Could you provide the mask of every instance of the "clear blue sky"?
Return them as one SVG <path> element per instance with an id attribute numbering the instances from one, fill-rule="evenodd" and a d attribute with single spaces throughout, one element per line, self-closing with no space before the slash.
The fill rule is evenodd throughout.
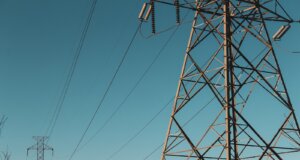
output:
<path id="1" fill-rule="evenodd" d="M 26 160 L 26 148 L 34 143 L 32 136 L 44 134 L 56 105 L 74 55 L 91 4 L 90 0 L 0 0 L 0 114 L 9 117 L 7 122 L 0 138 L 0 150 L 9 150 L 12 154 L 12 160 Z M 130 39 L 138 24 L 137 16 L 141 7 L 142 3 L 137 0 L 126 1 L 122 0 L 108 1 L 99 0 L 86 40 L 59 119 L 49 144 L 55 149 L 53 160 L 64 160 L 69 157 L 98 104 L 111 77 Z M 88 145 L 77 153 L 72 160 L 100 160 L 105 159 L 125 142 L 151 119 L 156 112 L 169 101 L 170 97 L 174 96 L 176 90 L 185 48 L 189 33 L 189 24 L 180 28 L 166 49 L 145 78 L 107 128 Z M 139 34 L 108 96 L 87 135 L 89 138 L 102 125 L 104 121 L 124 98 L 150 63 L 171 33 L 171 31 L 150 39 L 145 39 Z M 300 116 L 300 108 L 299 95 L 300 83 L 299 65 L 300 55 L 286 53 L 285 49 L 300 51 L 300 25 L 296 24 L 287 35 L 288 41 L 279 42 L 283 49 L 276 48 L 289 91 L 298 116 Z M 170 105 L 147 129 L 113 159 L 141 160 L 164 140 L 169 118 L 171 111 Z M 290 0 L 285 2 L 285 5 L 293 17 L 300 18 L 298 8 L 300 4 L 300 0 Z M 158 159 L 160 150 L 149 159 Z M 34 159 L 35 153 L 31 151 L 28 159 Z M 51 159 L 49 152 L 46 159 Z"/>

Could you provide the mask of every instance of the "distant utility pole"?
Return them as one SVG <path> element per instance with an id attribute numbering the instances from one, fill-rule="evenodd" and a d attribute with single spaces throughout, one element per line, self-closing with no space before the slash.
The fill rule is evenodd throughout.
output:
<path id="1" fill-rule="evenodd" d="M 48 137 L 42 136 L 35 136 L 32 138 L 36 140 L 36 144 L 32 145 L 31 147 L 27 148 L 27 154 L 28 156 L 28 151 L 31 150 L 36 150 L 37 152 L 37 160 L 44 160 L 44 152 L 47 150 L 51 150 L 53 155 L 53 151 L 54 149 L 46 144 L 45 145 L 45 141 L 49 138 Z"/>

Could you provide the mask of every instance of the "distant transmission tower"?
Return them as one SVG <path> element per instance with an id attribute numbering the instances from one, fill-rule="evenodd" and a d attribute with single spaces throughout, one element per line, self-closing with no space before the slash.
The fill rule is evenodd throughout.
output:
<path id="1" fill-rule="evenodd" d="M 152 23 L 152 33 L 158 32 L 155 23 L 161 17 L 165 21 L 169 20 L 166 6 L 170 6 L 170 12 L 177 14 L 173 21 L 181 22 L 180 14 L 182 10 L 194 11 L 192 26 L 176 95 L 165 142 L 163 149 L 161 160 L 187 160 L 191 159 L 204 160 L 239 160 L 250 159 L 255 160 L 259 159 L 274 160 L 300 159 L 300 130 L 291 100 L 274 50 L 273 43 L 281 39 L 290 27 L 291 23 L 295 22 L 283 7 L 279 0 L 152 0 L 144 5 L 138 17 L 143 21 L 147 21 L 150 16 Z M 281 1 L 285 3 L 293 3 L 289 1 Z M 165 14 L 155 14 L 159 11 Z M 158 7 L 165 7 L 160 11 Z"/>
<path id="2" fill-rule="evenodd" d="M 32 145 L 31 147 L 27 148 L 27 156 L 30 149 L 31 150 L 35 150 L 37 153 L 37 160 L 44 160 L 44 152 L 47 150 L 51 150 L 53 155 L 53 148 L 49 146 L 46 144 L 45 143 L 48 138 L 49 137 L 41 136 L 35 136 L 32 138 L 36 140 L 36 144 Z"/>

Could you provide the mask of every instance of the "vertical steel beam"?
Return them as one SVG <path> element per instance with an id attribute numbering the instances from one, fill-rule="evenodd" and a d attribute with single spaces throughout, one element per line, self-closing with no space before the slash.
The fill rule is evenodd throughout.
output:
<path id="1" fill-rule="evenodd" d="M 231 97 L 230 95 L 231 90 L 230 87 L 232 87 L 232 86 L 230 82 L 231 67 L 230 69 L 231 49 L 230 40 L 231 36 L 230 29 L 231 24 L 230 23 L 230 17 L 229 0 L 225 0 L 224 7 L 223 5 L 224 15 L 224 84 L 225 90 L 224 88 L 225 94 L 225 103 L 224 107 L 226 115 L 226 123 L 226 147 L 225 145 L 226 151 L 226 160 L 231 160 L 231 154 L 232 150 L 231 145 L 231 115 L 230 111 L 231 107 L 230 101 Z"/>

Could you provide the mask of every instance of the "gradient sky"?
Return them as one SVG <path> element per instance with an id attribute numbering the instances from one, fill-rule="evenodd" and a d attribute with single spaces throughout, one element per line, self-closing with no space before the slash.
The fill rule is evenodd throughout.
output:
<path id="1" fill-rule="evenodd" d="M 0 114 L 9 117 L 0 138 L 0 150 L 8 150 L 12 155 L 12 160 L 26 160 L 26 148 L 35 143 L 31 136 L 44 135 L 59 97 L 81 35 L 91 4 L 91 0 L 0 0 Z M 97 106 L 112 75 L 138 24 L 137 16 L 142 4 L 139 0 L 120 0 L 110 1 L 99 0 L 92 21 L 72 82 L 52 137 L 48 144 L 55 149 L 54 157 L 50 158 L 51 152 L 47 153 L 46 159 L 64 160 L 69 157 Z M 107 158 L 150 120 L 175 94 L 190 26 L 188 23 L 180 28 L 161 56 L 117 115 L 105 129 L 90 143 L 84 148 L 77 152 L 73 160 L 102 160 Z M 102 125 L 104 121 L 122 101 L 160 49 L 172 32 L 168 32 L 149 39 L 138 36 L 120 72 L 91 128 L 87 134 L 87 139 Z M 300 24 L 295 24 L 285 38 L 290 40 L 279 42 L 281 48 L 275 47 L 290 94 L 298 116 L 300 116 L 300 108 L 299 95 L 300 83 L 299 65 L 300 55 L 287 53 L 286 50 L 295 51 L 300 51 Z M 172 106 L 168 106 L 148 128 L 113 159 L 141 160 L 164 140 L 169 118 Z M 300 0 L 289 0 L 284 4 L 294 18 L 300 18 L 299 10 Z M 35 152 L 30 152 L 28 160 L 35 159 Z M 158 159 L 160 150 L 149 159 Z"/>

